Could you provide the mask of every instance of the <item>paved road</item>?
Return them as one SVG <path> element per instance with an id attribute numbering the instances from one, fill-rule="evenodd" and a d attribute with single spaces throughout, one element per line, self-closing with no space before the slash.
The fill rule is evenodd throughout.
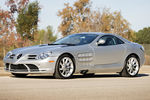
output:
<path id="1" fill-rule="evenodd" d="M 147 69 L 143 69 L 140 73 L 138 77 L 132 78 L 128 78 L 120 77 L 116 74 L 102 75 L 102 74 L 94 76 L 95 77 L 85 77 L 78 75 L 74 76 L 74 78 L 72 79 L 63 80 L 53 79 L 53 77 L 49 76 L 29 76 L 25 78 L 18 78 L 11 76 L 1 76 L 0 79 L 0 100 L 150 100 L 150 72 L 149 74 L 150 67 L 144 67 Z"/>

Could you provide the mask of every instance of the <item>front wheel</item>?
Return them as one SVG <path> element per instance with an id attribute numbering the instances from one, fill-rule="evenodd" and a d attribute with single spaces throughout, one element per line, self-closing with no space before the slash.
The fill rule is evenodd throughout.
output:
<path id="1" fill-rule="evenodd" d="M 125 64 L 124 68 L 121 73 L 121 76 L 129 77 L 133 77 L 137 75 L 139 71 L 140 67 L 139 60 L 133 55 L 129 57 L 128 57 Z"/>
<path id="2" fill-rule="evenodd" d="M 65 54 L 61 56 L 58 60 L 56 64 L 56 66 L 54 76 L 55 78 L 62 79 L 71 78 L 75 70 L 75 66 L 74 59 L 70 56 L 66 54 Z"/>

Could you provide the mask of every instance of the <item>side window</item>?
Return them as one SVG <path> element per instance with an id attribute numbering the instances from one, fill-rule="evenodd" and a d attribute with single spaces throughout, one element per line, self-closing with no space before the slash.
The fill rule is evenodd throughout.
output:
<path id="1" fill-rule="evenodd" d="M 113 36 L 109 35 L 104 35 L 106 36 L 102 36 L 98 41 L 98 43 L 99 41 L 98 46 L 106 46 L 115 45 L 116 43 L 115 42 L 115 38 L 114 40 Z M 104 42 L 101 42 L 102 41 Z"/>
<path id="2" fill-rule="evenodd" d="M 124 44 L 124 42 L 120 39 L 114 36 L 115 41 L 117 45 L 120 44 Z"/>

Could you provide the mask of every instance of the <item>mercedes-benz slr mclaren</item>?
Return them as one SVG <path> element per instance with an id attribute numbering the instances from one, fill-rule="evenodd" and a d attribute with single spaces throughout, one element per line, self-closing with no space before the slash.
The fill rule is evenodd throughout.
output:
<path id="1" fill-rule="evenodd" d="M 120 36 L 114 34 L 100 33 L 92 33 L 85 32 L 87 33 L 80 33 L 69 35 L 54 42 L 50 44 L 46 44 L 27 47 L 20 48 L 9 51 L 6 55 L 3 60 L 5 64 L 5 70 L 8 71 L 14 75 L 18 77 L 25 76 L 29 74 L 44 73 L 50 74 L 54 76 L 56 78 L 63 78 L 61 79 L 69 78 L 73 76 L 73 74 L 80 73 L 84 75 L 98 73 L 109 73 L 111 72 L 118 73 L 122 76 L 128 76 L 132 77 L 137 75 L 141 66 L 144 64 L 144 47 L 139 44 L 131 42 L 127 40 Z"/>

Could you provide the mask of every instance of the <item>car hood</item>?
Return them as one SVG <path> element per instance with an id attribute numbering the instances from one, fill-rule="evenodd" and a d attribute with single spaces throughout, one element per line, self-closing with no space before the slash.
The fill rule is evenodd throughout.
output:
<path id="1" fill-rule="evenodd" d="M 44 44 L 46 45 L 38 45 L 34 46 L 26 47 L 15 49 L 11 51 L 13 54 L 39 54 L 45 52 L 52 51 L 63 47 L 67 47 L 63 45 L 50 45 Z"/>

